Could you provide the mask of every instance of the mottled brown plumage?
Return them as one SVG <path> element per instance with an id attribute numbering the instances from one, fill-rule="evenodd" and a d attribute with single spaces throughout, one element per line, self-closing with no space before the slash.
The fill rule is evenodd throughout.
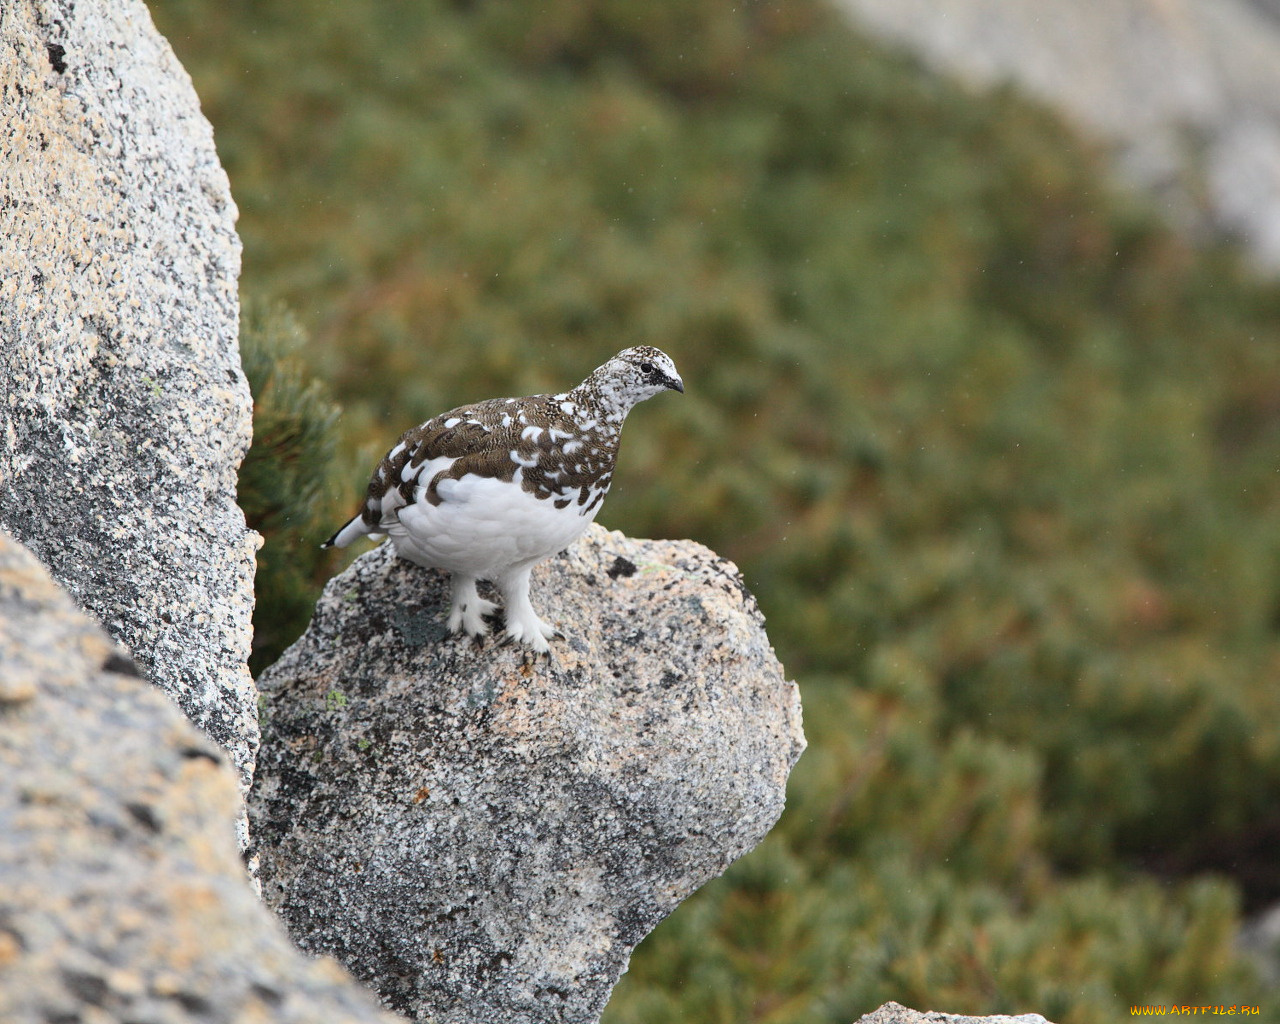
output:
<path id="1" fill-rule="evenodd" d="M 424 486 L 424 499 L 434 505 L 440 504 L 439 484 L 447 479 L 460 479 L 468 473 L 513 482 L 517 470 L 522 469 L 520 487 L 537 498 L 551 499 L 557 508 L 601 500 L 608 488 L 617 451 L 621 425 L 594 415 L 588 422 L 599 423 L 594 429 L 586 429 L 561 407 L 568 401 L 565 395 L 538 395 L 520 399 L 493 399 L 453 409 L 405 432 L 380 464 L 369 484 L 362 519 L 375 530 L 382 518 L 383 499 L 392 487 L 398 488 L 405 503 L 410 501 L 417 486 Z M 421 471 L 430 460 L 442 457 L 457 459 L 452 466 L 423 481 Z M 576 442 L 571 452 L 564 451 L 569 442 Z M 511 453 L 516 452 L 521 461 L 512 460 Z M 541 428 L 534 434 L 529 427 Z"/>

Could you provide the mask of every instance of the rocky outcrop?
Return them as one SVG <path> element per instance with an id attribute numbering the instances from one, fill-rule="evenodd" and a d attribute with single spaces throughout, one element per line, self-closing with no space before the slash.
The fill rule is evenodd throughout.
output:
<path id="1" fill-rule="evenodd" d="M 297 952 L 251 889 L 240 861 L 233 826 L 239 804 L 237 778 L 222 751 L 195 729 L 169 700 L 140 678 L 129 657 L 71 603 L 30 553 L 0 531 L 0 880 L 0 1019 L 8 1024 L 45 1024 L 56 1021 L 216 1024 L 251 1021 L 297 1024 L 392 1024 L 393 1020 L 332 961 L 312 961 Z"/>
<path id="2" fill-rule="evenodd" d="M 228 184 L 188 77 L 154 28 L 142 0 L 5 0 L 0 15 L 0 205 L 0 524 L 29 546 L 55 577 L 130 653 L 145 676 L 173 696 L 194 721 L 228 750 L 247 784 L 257 737 L 256 696 L 248 670 L 255 543 L 235 502 L 236 468 L 250 441 L 250 398 L 237 354 L 239 248 Z"/>
<path id="3" fill-rule="evenodd" d="M 933 1011 L 924 1013 L 904 1007 L 894 1002 L 888 1002 L 875 1011 L 860 1018 L 857 1024 L 1050 1024 L 1044 1017 L 1036 1013 L 1014 1016 L 1003 1015 L 980 1017 L 958 1015 Z"/>
<path id="4" fill-rule="evenodd" d="M 1066 112 L 1082 127 L 1117 143 L 1119 166 L 1130 179 L 1155 190 L 1178 218 L 1195 224 L 1207 199 L 1211 222 L 1244 239 L 1262 266 L 1280 271 L 1280 9 L 1274 0 L 981 0 L 839 0 L 863 26 L 920 52 L 938 67 L 986 85 L 1010 80 Z"/>
<path id="5" fill-rule="evenodd" d="M 250 813 L 266 896 L 304 949 L 332 954 L 383 995 L 388 1005 L 422 1021 L 507 1023 L 595 1021 L 637 942 L 684 898 L 761 840 L 782 811 L 786 776 L 803 749 L 798 693 L 772 654 L 757 607 L 731 564 L 692 542 L 635 541 L 595 526 L 572 548 L 535 571 L 531 598 L 541 614 L 566 632 L 547 660 L 508 646 L 447 636 L 441 624 L 448 607 L 445 577 L 396 558 L 387 544 L 363 556 L 327 586 L 307 634 L 259 681 L 269 704 Z"/>

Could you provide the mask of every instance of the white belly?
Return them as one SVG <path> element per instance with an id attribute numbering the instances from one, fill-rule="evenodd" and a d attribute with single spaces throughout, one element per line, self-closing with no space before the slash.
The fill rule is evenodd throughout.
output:
<path id="1" fill-rule="evenodd" d="M 525 491 L 518 481 L 508 482 L 466 475 L 458 481 L 444 480 L 438 489 L 442 502 L 434 506 L 425 499 L 423 486 L 417 489 L 414 501 L 397 509 L 396 521 L 387 523 L 386 530 L 400 555 L 421 565 L 489 579 L 500 577 L 513 568 L 543 560 L 572 544 L 593 520 L 600 503 L 584 515 L 576 501 L 558 510 L 551 499 L 540 499 Z M 431 479 L 424 474 L 424 483 Z"/>

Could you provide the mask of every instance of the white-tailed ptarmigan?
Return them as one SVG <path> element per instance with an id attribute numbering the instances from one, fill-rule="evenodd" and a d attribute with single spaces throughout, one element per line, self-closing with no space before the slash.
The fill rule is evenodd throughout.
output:
<path id="1" fill-rule="evenodd" d="M 323 545 L 343 547 L 360 537 L 388 535 L 400 556 L 425 567 L 447 570 L 453 579 L 449 630 L 479 636 L 487 630 L 482 618 L 497 612 L 497 605 L 478 596 L 477 579 L 494 581 L 504 599 L 506 636 L 544 653 L 558 631 L 537 616 L 528 597 L 532 567 L 570 545 L 594 519 L 610 486 L 623 420 L 634 405 L 667 389 L 685 391 L 672 359 L 655 347 L 637 346 L 620 352 L 567 392 L 486 401 L 447 411 L 404 433 L 372 475 L 363 509 Z"/>

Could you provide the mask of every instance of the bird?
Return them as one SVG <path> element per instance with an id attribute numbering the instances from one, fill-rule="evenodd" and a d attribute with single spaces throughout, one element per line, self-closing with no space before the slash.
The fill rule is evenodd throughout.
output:
<path id="1" fill-rule="evenodd" d="M 502 598 L 506 640 L 545 654 L 560 631 L 537 616 L 528 596 L 532 567 L 571 545 L 594 520 L 610 487 L 624 419 L 635 404 L 668 390 L 684 393 L 684 384 L 671 358 L 656 347 L 644 345 L 623 349 L 567 392 L 492 399 L 448 410 L 403 433 L 373 472 L 362 509 L 321 546 L 344 547 L 362 537 L 389 537 L 399 556 L 419 565 L 451 574 L 451 602 L 447 630 L 479 637 L 488 631 L 484 619 L 496 615 L 500 606 L 479 596 L 477 580 L 494 582 Z"/>

